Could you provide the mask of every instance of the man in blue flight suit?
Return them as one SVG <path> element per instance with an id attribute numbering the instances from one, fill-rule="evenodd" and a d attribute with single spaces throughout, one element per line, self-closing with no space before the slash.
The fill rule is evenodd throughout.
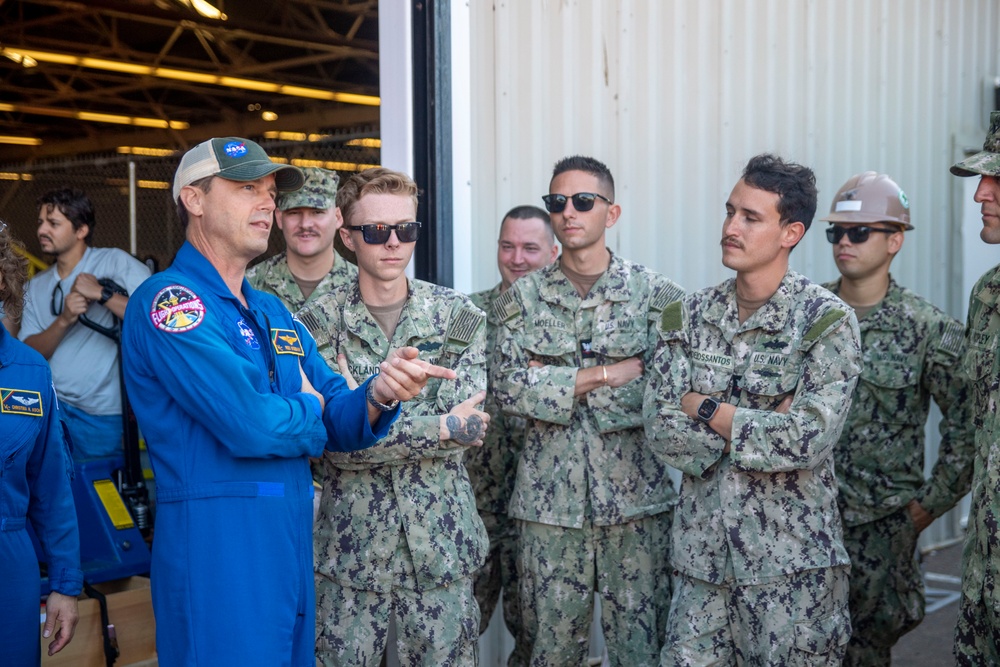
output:
<path id="1" fill-rule="evenodd" d="M 453 380 L 454 372 L 418 360 L 416 348 L 393 350 L 375 375 L 353 392 L 318 356 L 313 339 L 275 297 L 253 290 L 243 277 L 247 263 L 266 250 L 277 192 L 300 188 L 304 176 L 297 168 L 273 163 L 259 145 L 243 138 L 211 138 L 183 155 L 172 191 L 187 238 L 170 268 L 146 281 L 134 294 L 125 315 L 123 346 L 127 389 L 148 446 L 157 482 L 158 508 L 151 577 L 159 660 L 163 665 L 313 665 L 315 602 L 312 560 L 312 482 L 308 461 L 325 450 L 350 451 L 368 447 L 385 434 L 398 413 L 398 402 L 416 396 L 430 376 Z"/>
<path id="2" fill-rule="evenodd" d="M 82 587 L 78 527 L 70 485 L 71 458 L 64 438 L 50 370 L 44 358 L 0 326 L 0 501 L 0 572 L 3 576 L 0 597 L 0 662 L 6 665 L 32 666 L 40 664 L 40 646 L 38 637 L 40 581 L 38 559 L 25 526 L 29 521 L 39 540 L 47 561 L 51 591 L 46 604 L 45 638 L 59 627 L 47 651 L 50 657 L 70 642 L 78 620 L 77 599 Z M 11 323 L 20 323 L 27 262 L 17 254 L 6 224 L 0 221 L 0 300 Z"/>

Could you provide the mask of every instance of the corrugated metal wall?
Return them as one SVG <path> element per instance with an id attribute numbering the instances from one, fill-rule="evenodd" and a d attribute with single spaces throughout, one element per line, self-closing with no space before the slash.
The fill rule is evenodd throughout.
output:
<path id="1" fill-rule="evenodd" d="M 500 215 L 516 203 L 541 204 L 555 160 L 573 153 L 590 154 L 606 162 L 614 173 L 623 216 L 608 236 L 611 248 L 668 275 L 690 290 L 717 283 L 730 274 L 720 263 L 719 239 L 725 201 L 748 157 L 768 150 L 811 166 L 818 174 L 821 216 L 841 184 L 852 174 L 871 169 L 891 174 L 908 193 L 915 227 L 893 267 L 893 276 L 957 317 L 965 317 L 959 217 L 961 186 L 947 170 L 965 148 L 982 146 L 994 80 L 1000 73 L 1000 2 L 993 0 L 528 0 L 471 1 L 473 256 L 493 257 Z M 792 267 L 822 282 L 838 275 L 819 222 L 792 255 Z M 484 289 L 499 280 L 491 261 L 475 263 L 472 288 Z M 936 541 L 954 534 L 954 526 L 936 525 L 926 539 Z"/>

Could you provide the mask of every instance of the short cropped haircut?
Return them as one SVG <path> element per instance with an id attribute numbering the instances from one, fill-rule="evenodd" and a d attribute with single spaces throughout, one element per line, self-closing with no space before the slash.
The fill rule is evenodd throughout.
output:
<path id="1" fill-rule="evenodd" d="M 177 201 L 177 211 L 178 219 L 181 225 L 182 229 L 186 229 L 189 223 L 189 214 L 179 195 Z M 210 191 L 213 180 L 217 177 L 214 175 L 210 175 L 193 181 L 188 186 L 200 188 L 205 194 Z"/>
<path id="2" fill-rule="evenodd" d="M 808 232 L 817 208 L 817 192 L 815 175 L 810 168 L 791 162 L 787 162 L 773 154 L 761 154 L 750 159 L 742 174 L 743 181 L 751 187 L 779 195 L 777 208 L 782 226 L 797 221 L 802 223 Z"/>
<path id="3" fill-rule="evenodd" d="M 82 190 L 70 188 L 64 188 L 46 192 L 36 201 L 39 212 L 43 207 L 51 206 L 57 209 L 71 222 L 75 231 L 84 225 L 88 225 L 88 232 L 84 240 L 86 244 L 90 244 L 96 222 L 94 208 L 92 202 Z"/>
<path id="4" fill-rule="evenodd" d="M 557 162 L 553 170 L 552 179 L 561 174 L 570 171 L 581 171 L 595 176 L 601 185 L 606 188 L 606 192 L 596 194 L 603 194 L 613 201 L 615 200 L 615 189 L 613 177 L 608 167 L 597 159 L 590 157 L 577 155 L 564 158 Z"/>
<path id="5" fill-rule="evenodd" d="M 19 322 L 23 311 L 24 299 L 24 285 L 27 279 L 27 259 L 17 251 L 22 247 L 12 237 L 9 228 L 0 220 L 0 275 L 3 279 L 0 288 L 0 300 L 3 304 L 5 314 L 14 324 Z"/>
<path id="6" fill-rule="evenodd" d="M 336 205 L 340 209 L 345 225 L 354 224 L 351 218 L 355 206 L 362 197 L 369 194 L 389 194 L 407 196 L 411 198 L 415 210 L 418 205 L 418 189 L 416 184 L 409 176 L 404 173 L 381 167 L 367 169 L 354 174 L 339 186 L 336 198 Z"/>
<path id="7" fill-rule="evenodd" d="M 501 222 L 501 232 L 504 223 L 508 218 L 518 220 L 527 220 L 538 219 L 543 222 L 549 239 L 552 244 L 556 242 L 549 214 L 541 208 L 531 205 L 520 205 L 513 208 L 504 215 Z"/>

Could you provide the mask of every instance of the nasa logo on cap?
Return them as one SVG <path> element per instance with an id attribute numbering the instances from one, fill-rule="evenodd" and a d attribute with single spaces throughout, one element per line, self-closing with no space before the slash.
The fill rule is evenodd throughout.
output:
<path id="1" fill-rule="evenodd" d="M 247 154 L 247 148 L 244 142 L 231 142 L 224 145 L 224 150 L 227 156 L 231 158 L 238 158 Z"/>

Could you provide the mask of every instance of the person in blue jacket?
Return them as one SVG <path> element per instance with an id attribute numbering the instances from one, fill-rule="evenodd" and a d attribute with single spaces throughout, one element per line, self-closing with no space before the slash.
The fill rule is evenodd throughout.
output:
<path id="1" fill-rule="evenodd" d="M 40 579 L 38 560 L 25 524 L 30 521 L 47 559 L 49 582 L 52 590 L 47 600 L 43 636 L 48 637 L 57 632 L 47 651 L 51 657 L 71 641 L 78 620 L 77 597 L 83 588 L 77 519 L 70 486 L 71 458 L 62 431 L 50 370 L 44 358 L 0 326 L 0 511 L 0 572 L 4 575 L 0 591 L 0 664 L 19 665 L 40 665 L 39 619 Z M 15 252 L 7 225 L 0 220 L 0 300 L 10 321 L 18 323 L 22 311 L 27 262 Z"/>
<path id="2" fill-rule="evenodd" d="M 395 349 L 374 376 L 354 391 L 322 361 L 311 336 L 275 297 L 252 289 L 244 277 L 247 262 L 266 251 L 277 191 L 293 191 L 304 182 L 300 169 L 272 162 L 259 144 L 229 136 L 205 141 L 183 155 L 172 188 L 187 238 L 170 268 L 149 278 L 130 298 L 123 325 L 123 354 L 127 391 L 146 441 L 156 479 L 158 508 L 150 572 L 160 665 L 209 665 L 314 666 L 315 603 L 312 543 L 313 486 L 308 459 L 325 451 L 352 451 L 368 447 L 386 433 L 398 413 L 398 402 L 416 396 L 430 377 L 454 380 L 454 372 L 419 360 L 416 348 Z"/>

